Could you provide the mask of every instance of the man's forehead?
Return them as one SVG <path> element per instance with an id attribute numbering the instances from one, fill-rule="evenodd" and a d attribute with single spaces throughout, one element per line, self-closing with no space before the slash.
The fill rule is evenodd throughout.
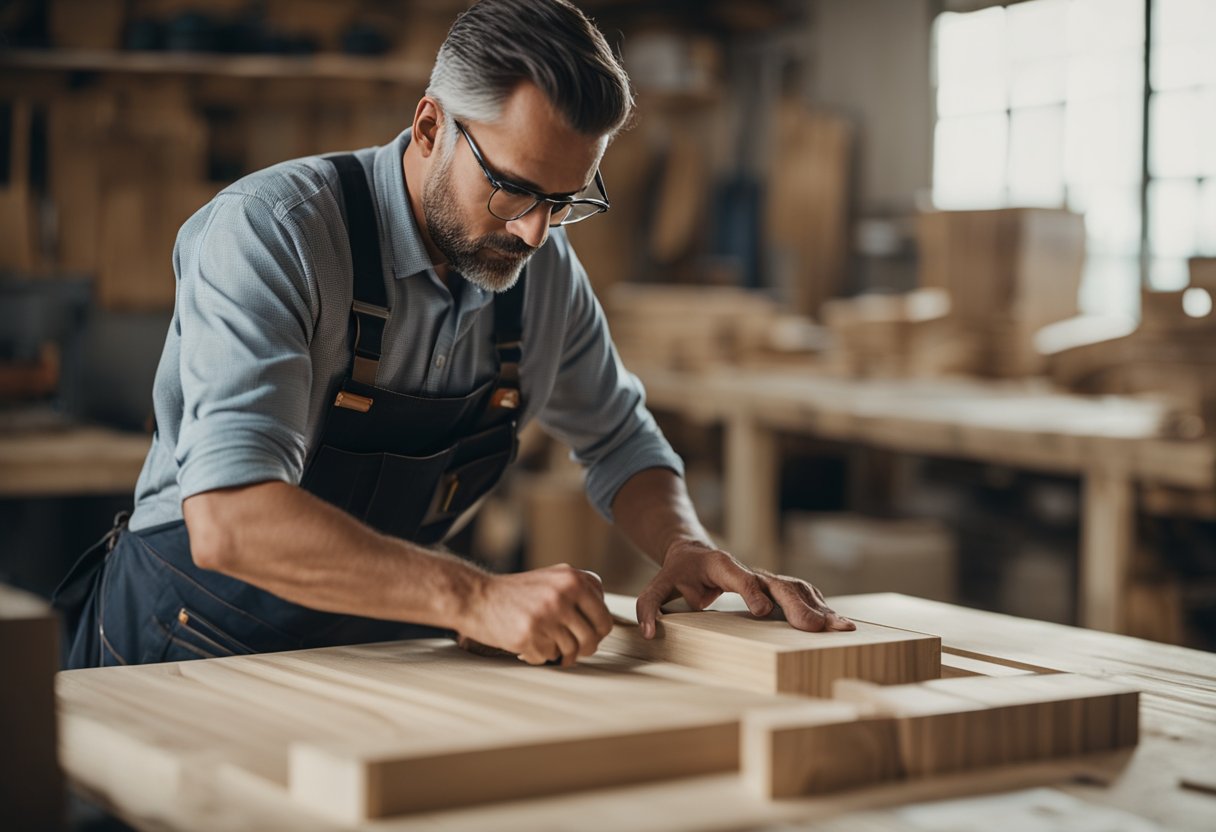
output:
<path id="1" fill-rule="evenodd" d="M 571 128 L 539 89 L 530 84 L 521 84 L 507 99 L 498 119 L 491 123 L 471 122 L 472 133 L 488 164 L 502 177 L 536 191 L 555 194 L 577 192 L 590 183 L 607 146 L 608 136 L 589 136 Z"/>

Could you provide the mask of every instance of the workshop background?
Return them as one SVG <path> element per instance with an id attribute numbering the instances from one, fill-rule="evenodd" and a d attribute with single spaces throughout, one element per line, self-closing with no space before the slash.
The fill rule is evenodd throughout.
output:
<path id="1" fill-rule="evenodd" d="M 581 0 L 622 56 L 639 96 L 638 123 L 611 146 L 602 167 L 613 210 L 570 230 L 627 365 L 644 380 L 655 415 L 687 463 L 689 488 L 706 523 L 743 560 L 813 580 L 829 595 L 886 590 L 1216 649 L 1216 325 L 1216 3 L 1205 0 L 1030 0 L 1006 5 L 975 0 Z M 436 51 L 462 2 L 370 0 L 9 0 L 0 3 L 0 529 L 0 580 L 47 595 L 68 566 L 130 503 L 150 431 L 151 384 L 175 298 L 171 251 L 179 225 L 228 182 L 286 158 L 386 143 L 409 123 Z M 611 590 L 636 591 L 654 570 L 591 510 L 567 450 L 531 431 L 518 468 L 452 546 L 501 570 L 566 562 L 600 571 Z"/>

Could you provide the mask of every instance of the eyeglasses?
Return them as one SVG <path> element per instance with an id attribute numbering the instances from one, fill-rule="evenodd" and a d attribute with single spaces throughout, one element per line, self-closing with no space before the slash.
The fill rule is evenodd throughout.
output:
<path id="1" fill-rule="evenodd" d="M 503 221 L 512 221 L 520 218 L 532 211 L 538 204 L 547 203 L 550 211 L 549 225 L 553 227 L 571 225 L 608 210 L 610 206 L 601 174 L 597 167 L 593 182 L 594 191 L 590 187 L 572 196 L 555 196 L 539 193 L 527 187 L 504 180 L 493 173 L 485 161 L 477 145 L 464 126 L 458 121 L 452 120 L 466 140 L 484 175 L 492 187 L 487 203 L 487 208 L 492 215 Z M 585 195 L 597 192 L 602 199 Z"/>

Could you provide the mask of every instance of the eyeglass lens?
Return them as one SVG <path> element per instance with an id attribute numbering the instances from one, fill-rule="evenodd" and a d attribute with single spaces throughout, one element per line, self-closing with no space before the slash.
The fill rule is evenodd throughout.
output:
<path id="1" fill-rule="evenodd" d="M 510 221 L 518 218 L 531 211 L 538 202 L 534 197 L 528 194 L 513 193 L 501 188 L 494 192 L 489 201 L 489 210 L 494 216 L 505 221 Z M 569 224 L 584 219 L 599 211 L 595 205 L 574 203 L 572 204 L 553 204 L 549 222 L 553 225 Z"/>

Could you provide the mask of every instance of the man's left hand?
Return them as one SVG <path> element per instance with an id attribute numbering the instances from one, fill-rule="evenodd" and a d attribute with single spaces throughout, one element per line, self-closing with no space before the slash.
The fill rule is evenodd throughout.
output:
<path id="1" fill-rule="evenodd" d="M 660 571 L 638 597 L 637 616 L 643 637 L 650 639 L 655 635 L 656 620 L 663 604 L 682 596 L 693 609 L 704 610 L 726 591 L 740 594 L 752 615 L 762 618 L 771 614 L 775 605 L 781 608 L 787 621 L 797 629 L 810 632 L 855 630 L 855 624 L 831 609 L 818 589 L 804 580 L 749 568 L 724 551 L 697 540 L 680 540 L 669 546 Z"/>

